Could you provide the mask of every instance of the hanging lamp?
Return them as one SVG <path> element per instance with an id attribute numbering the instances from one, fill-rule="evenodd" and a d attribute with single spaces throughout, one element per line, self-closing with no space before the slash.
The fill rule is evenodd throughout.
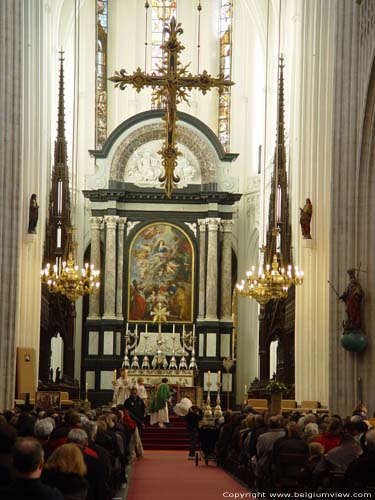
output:
<path id="1" fill-rule="evenodd" d="M 263 262 L 258 269 L 254 265 L 246 274 L 246 278 L 236 285 L 236 289 L 239 296 L 247 297 L 255 300 L 262 306 L 273 300 L 279 300 L 287 297 L 289 288 L 303 283 L 303 271 L 299 270 L 298 266 L 293 266 L 291 262 L 284 262 L 281 245 L 277 247 L 277 241 L 283 221 L 283 214 L 279 212 L 279 172 L 284 172 L 285 152 L 284 129 L 284 82 L 283 75 L 284 61 L 280 53 L 281 0 L 280 2 L 279 17 L 279 39 L 278 52 L 279 56 L 278 75 L 278 94 L 276 148 L 274 160 L 274 174 L 273 179 L 274 201 L 273 213 L 274 217 L 270 240 L 268 242 L 268 246 L 264 245 L 260 248 L 263 255 Z M 267 20 L 267 41 L 266 74 L 265 119 L 266 124 L 267 108 L 268 35 L 269 15 L 268 9 Z M 265 197 L 263 193 L 263 214 Z M 266 143 L 266 125 L 265 126 L 265 145 Z M 264 159 L 266 155 L 266 147 L 265 146 Z M 264 176 L 265 174 L 265 159 L 264 161 Z"/>

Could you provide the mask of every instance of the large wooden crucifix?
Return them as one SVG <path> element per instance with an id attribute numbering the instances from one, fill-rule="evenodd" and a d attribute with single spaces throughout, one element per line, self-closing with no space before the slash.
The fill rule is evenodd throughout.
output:
<path id="1" fill-rule="evenodd" d="M 155 89 L 154 96 L 155 100 L 159 98 L 163 100 L 165 113 L 163 118 L 166 122 L 165 137 L 163 145 L 159 153 L 162 157 L 162 164 L 165 171 L 159 178 L 169 199 L 173 191 L 180 179 L 175 173 L 178 157 L 181 153 L 176 146 L 176 135 L 177 105 L 183 101 L 189 104 L 188 99 L 188 92 L 192 89 L 198 89 L 204 94 L 213 88 L 218 88 L 219 91 L 235 83 L 225 78 L 223 74 L 219 74 L 217 78 L 212 77 L 205 69 L 202 74 L 194 75 L 187 72 L 188 65 L 183 66 L 179 60 L 179 55 L 185 48 L 177 37 L 183 33 L 180 22 L 176 26 L 176 20 L 172 16 L 171 22 L 167 23 L 163 31 L 167 34 L 166 41 L 160 46 L 163 50 L 163 61 L 162 66 L 158 68 L 160 74 L 149 74 L 144 72 L 139 68 L 129 76 L 125 70 L 115 71 L 115 75 L 109 78 L 113 83 L 123 91 L 129 83 L 139 92 L 146 87 L 151 87 Z"/>

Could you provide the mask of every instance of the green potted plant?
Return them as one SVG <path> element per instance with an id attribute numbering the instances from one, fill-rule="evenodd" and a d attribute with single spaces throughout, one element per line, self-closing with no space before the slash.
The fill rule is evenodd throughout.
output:
<path id="1" fill-rule="evenodd" d="M 270 409 L 273 414 L 281 414 L 281 406 L 282 396 L 288 392 L 288 388 L 285 383 L 275 378 L 272 378 L 265 388 L 265 390 L 270 396 L 271 405 Z"/>

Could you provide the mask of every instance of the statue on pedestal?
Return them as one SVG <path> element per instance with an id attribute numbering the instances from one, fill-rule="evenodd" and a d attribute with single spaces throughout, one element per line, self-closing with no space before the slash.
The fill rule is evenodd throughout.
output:
<path id="1" fill-rule="evenodd" d="M 344 292 L 339 298 L 341 300 L 345 303 L 347 319 L 344 323 L 343 321 L 344 330 L 354 330 L 352 329 L 360 330 L 362 325 L 361 314 L 362 305 L 364 294 L 361 285 L 360 285 L 356 276 L 355 269 L 350 269 L 347 271 L 349 278 L 349 282 Z"/>
<path id="2" fill-rule="evenodd" d="M 311 200 L 308 197 L 305 204 L 303 208 L 300 208 L 300 222 L 302 233 L 303 238 L 306 239 L 312 239 L 311 234 L 311 227 L 310 229 L 312 214 L 312 210 L 313 212 Z"/>
<path id="3" fill-rule="evenodd" d="M 39 207 L 37 201 L 37 196 L 34 192 L 31 197 L 30 199 L 29 208 L 29 216 L 28 233 L 31 234 L 36 234 L 36 230 L 38 219 L 38 215 Z"/>
<path id="4" fill-rule="evenodd" d="M 347 272 L 349 276 L 349 282 L 343 294 L 339 297 L 345 304 L 347 320 L 343 322 L 344 331 L 341 340 L 341 345 L 347 350 L 351 352 L 361 352 L 367 347 L 367 339 L 362 329 L 362 309 L 364 297 L 364 292 L 357 278 L 355 269 L 349 269 Z"/>

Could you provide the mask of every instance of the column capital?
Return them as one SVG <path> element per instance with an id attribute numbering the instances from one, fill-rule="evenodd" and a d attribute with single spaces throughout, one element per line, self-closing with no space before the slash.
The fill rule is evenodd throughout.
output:
<path id="1" fill-rule="evenodd" d="M 125 225 L 127 222 L 127 217 L 119 217 L 118 221 L 119 229 L 123 230 Z"/>
<path id="2" fill-rule="evenodd" d="M 201 232 L 205 232 L 206 228 L 206 220 L 204 219 L 199 219 L 198 218 L 197 223 L 199 227 L 199 231 Z"/>
<path id="3" fill-rule="evenodd" d="M 208 226 L 208 230 L 211 231 L 217 231 L 219 227 L 220 222 L 220 218 L 211 218 L 206 220 Z"/>
<path id="4" fill-rule="evenodd" d="M 232 232 L 233 222 L 231 219 L 225 219 L 221 221 L 221 231 L 225 233 L 230 233 Z"/>
<path id="5" fill-rule="evenodd" d="M 106 223 L 107 227 L 107 229 L 115 229 L 116 227 L 116 225 L 119 220 L 119 216 L 114 216 L 110 215 L 108 216 L 104 216 L 104 222 Z"/>
<path id="6" fill-rule="evenodd" d="M 103 217 L 94 217 L 94 216 L 90 218 L 90 224 L 91 230 L 100 230 L 101 224 L 103 220 Z"/>

